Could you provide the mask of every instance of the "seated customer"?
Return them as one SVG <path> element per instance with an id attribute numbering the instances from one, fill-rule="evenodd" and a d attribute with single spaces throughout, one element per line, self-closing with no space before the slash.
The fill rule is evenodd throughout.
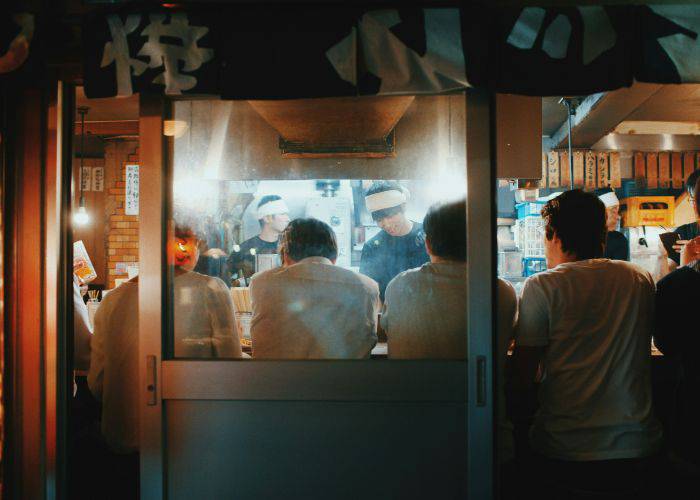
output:
<path id="1" fill-rule="evenodd" d="M 700 467 L 698 452 L 700 444 L 700 430 L 696 424 L 700 415 L 700 397 L 697 392 L 700 385 L 700 362 L 698 362 L 698 353 L 700 349 L 697 322 L 690 317 L 697 306 L 700 295 L 700 237 L 696 237 L 684 246 L 681 252 L 681 261 L 684 265 L 660 280 L 657 285 L 656 300 L 654 338 L 656 346 L 664 355 L 677 358 L 681 365 L 681 378 L 676 389 L 675 411 L 671 412 L 675 417 L 671 424 L 667 438 L 671 450 L 679 457 Z M 700 213 L 700 179 L 698 179 L 694 191 L 694 202 L 698 213 Z"/>
<path id="2" fill-rule="evenodd" d="M 254 275 L 250 287 L 253 309 L 251 332 L 254 358 L 290 359 L 357 358 L 368 358 L 377 340 L 376 325 L 380 305 L 378 285 L 373 280 L 355 272 L 335 266 L 338 251 L 335 234 L 330 226 L 319 220 L 309 218 L 293 220 L 282 234 L 279 247 L 283 266 Z"/>
<path id="3" fill-rule="evenodd" d="M 548 202 L 542 210 L 545 226 L 544 246 L 548 269 L 529 278 L 523 287 L 516 330 L 511 387 L 516 393 L 532 392 L 539 369 L 542 376 L 539 392 L 539 404 L 530 433 L 531 447 L 540 458 L 537 473 L 565 490 L 604 490 L 625 489 L 639 479 L 637 475 L 644 458 L 656 453 L 661 443 L 661 427 L 652 412 L 650 373 L 650 346 L 653 317 L 654 283 L 648 272 L 628 262 L 603 259 L 606 224 L 605 206 L 596 196 L 573 189 Z"/>
<path id="4" fill-rule="evenodd" d="M 138 403 L 140 391 L 138 384 L 139 371 L 138 352 L 139 338 L 138 313 L 138 276 L 124 283 L 105 296 L 95 316 L 94 333 L 91 344 L 92 351 L 88 382 L 91 393 L 102 402 L 102 434 L 111 450 L 120 453 L 130 453 L 138 451 Z M 227 289 L 221 280 L 200 275 L 189 271 L 196 263 L 196 238 L 189 228 L 176 227 L 176 237 L 171 254 L 175 261 L 174 300 L 175 332 L 175 355 L 190 357 L 241 357 L 241 349 L 233 322 L 233 306 Z"/>
<path id="5" fill-rule="evenodd" d="M 174 293 L 174 335 L 175 357 L 184 358 L 238 358 L 242 356 L 240 342 L 235 323 L 233 303 L 229 290 L 221 279 L 204 275 L 193 271 L 199 257 L 199 238 L 189 226 L 177 226 L 175 237 L 176 241 L 174 250 L 175 266 Z"/>
<path id="6" fill-rule="evenodd" d="M 425 245 L 430 261 L 418 268 L 405 271 L 396 276 L 387 286 L 383 313 L 381 318 L 382 328 L 387 332 L 388 348 L 388 357 L 394 359 L 467 359 L 467 317 L 466 280 L 467 226 L 465 201 L 432 206 L 422 223 L 426 236 Z M 507 351 L 512 339 L 517 307 L 517 299 L 515 291 L 509 283 L 499 279 L 497 283 L 497 329 L 499 394 L 498 399 L 498 434 L 499 458 L 504 462 L 513 459 L 512 426 L 505 420 L 505 407 L 503 384 Z"/>

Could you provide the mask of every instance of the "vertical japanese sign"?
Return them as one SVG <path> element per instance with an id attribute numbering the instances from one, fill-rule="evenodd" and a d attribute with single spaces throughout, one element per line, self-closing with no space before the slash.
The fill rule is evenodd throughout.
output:
<path id="1" fill-rule="evenodd" d="M 621 188 L 621 175 L 620 156 L 620 152 L 611 152 L 609 160 L 610 182 L 610 186 L 613 188 Z"/>
<path id="2" fill-rule="evenodd" d="M 672 171 L 671 180 L 673 189 L 679 189 L 683 187 L 683 169 L 682 158 L 681 153 L 677 152 L 673 152 L 671 156 Z"/>
<path id="3" fill-rule="evenodd" d="M 595 189 L 596 185 L 596 153 L 589 151 L 585 153 L 585 189 L 590 190 Z"/>
<path id="4" fill-rule="evenodd" d="M 568 151 L 564 151 L 559 153 L 559 159 L 561 179 L 561 187 L 568 189 L 571 187 L 571 168 Z"/>
<path id="5" fill-rule="evenodd" d="M 139 165 L 126 165 L 126 183 L 125 201 L 124 203 L 126 215 L 139 215 Z"/>
<path id="6" fill-rule="evenodd" d="M 584 183 L 584 151 L 573 151 L 574 159 L 574 186 L 578 188 L 583 187 Z"/>
<path id="7" fill-rule="evenodd" d="M 666 188 L 670 187 L 670 153 L 666 152 L 660 152 L 658 158 L 659 165 L 658 188 Z"/>
<path id="8" fill-rule="evenodd" d="M 102 192 L 104 189 L 104 167 L 96 167 L 92 169 L 92 191 L 98 192 Z"/>
<path id="9" fill-rule="evenodd" d="M 548 170 L 549 188 L 557 188 L 560 186 L 559 155 L 557 151 L 551 151 L 548 155 Z"/>
<path id="10" fill-rule="evenodd" d="M 647 153 L 646 157 L 647 171 L 647 188 L 654 189 L 658 188 L 658 153 Z"/>
<path id="11" fill-rule="evenodd" d="M 547 180 L 548 162 L 547 155 L 544 151 L 542 154 L 542 167 L 541 178 L 539 184 L 538 184 L 540 188 L 546 188 L 547 186 Z"/>
<path id="12" fill-rule="evenodd" d="M 597 188 L 604 188 L 609 186 L 609 168 L 608 153 L 603 152 L 598 154 L 598 181 Z"/>
<path id="13" fill-rule="evenodd" d="M 80 177 L 81 191 L 85 192 L 91 190 L 91 167 L 83 166 L 81 169 Z"/>

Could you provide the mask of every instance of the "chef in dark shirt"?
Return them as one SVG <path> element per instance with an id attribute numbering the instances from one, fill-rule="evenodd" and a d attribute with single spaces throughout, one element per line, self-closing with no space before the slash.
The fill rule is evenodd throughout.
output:
<path id="1" fill-rule="evenodd" d="M 605 252 L 604 256 L 609 259 L 629 261 L 629 243 L 627 239 L 621 232 L 617 231 L 617 227 L 620 219 L 619 210 L 619 200 L 613 190 L 599 196 L 599 199 L 605 204 L 607 218 L 606 223 L 608 232 L 607 233 Z"/>
<path id="2" fill-rule="evenodd" d="M 406 270 L 418 267 L 430 260 L 425 248 L 425 235 L 422 224 L 409 220 L 404 213 L 409 193 L 395 182 L 383 181 L 374 183 L 365 194 L 366 207 L 382 231 L 365 243 L 361 255 L 360 272 L 373 279 L 378 283 L 382 301 L 387 284 L 397 275 Z"/>
<path id="3" fill-rule="evenodd" d="M 700 236 L 700 212 L 695 208 L 697 220 L 677 227 L 674 232 L 679 235 L 679 242 L 687 242 L 699 236 Z M 697 207 L 695 194 L 696 192 L 696 186 L 700 180 L 700 170 L 695 170 L 688 178 L 686 181 L 686 189 L 688 193 L 690 203 L 693 207 Z M 669 256 L 677 265 L 680 264 L 680 253 L 685 243 L 677 243 L 674 248 L 679 253 Z"/>
<path id="4" fill-rule="evenodd" d="M 289 210 L 283 199 L 276 195 L 266 195 L 259 201 L 257 208 L 257 216 L 261 229 L 259 234 L 245 241 L 240 245 L 234 245 L 233 250 L 228 259 L 229 269 L 232 275 L 242 272 L 244 277 L 248 278 L 255 273 L 255 254 L 278 254 L 278 240 L 281 233 L 285 230 L 289 223 Z"/>

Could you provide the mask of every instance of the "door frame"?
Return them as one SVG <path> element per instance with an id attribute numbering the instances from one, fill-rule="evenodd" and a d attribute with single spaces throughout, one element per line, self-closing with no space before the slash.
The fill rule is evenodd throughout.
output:
<path id="1" fill-rule="evenodd" d="M 170 399 L 322 400 L 367 401 L 466 401 L 467 407 L 467 492 L 473 498 L 490 498 L 493 494 L 494 440 L 493 436 L 494 412 L 493 370 L 495 257 L 495 163 L 493 153 L 493 99 L 489 92 L 470 90 L 466 94 L 467 189 L 468 253 L 468 361 L 416 361 L 381 363 L 374 361 L 258 361 L 252 362 L 163 360 L 163 335 L 168 322 L 164 305 L 166 296 L 165 245 L 169 229 L 166 224 L 169 181 L 167 162 L 167 142 L 163 138 L 163 121 L 166 115 L 166 100 L 163 96 L 140 95 L 140 197 L 139 358 L 141 498 L 158 499 L 167 497 L 165 455 L 165 423 L 164 401 Z M 420 366 L 420 377 L 415 376 L 414 384 L 401 394 L 386 392 L 375 380 L 404 380 L 417 372 L 410 365 Z M 448 371 L 455 383 L 452 387 L 439 384 Z M 360 378 L 347 385 L 348 373 Z M 246 386 L 234 385 L 236 380 L 250 381 Z M 491 251 L 485 251 L 483 242 L 487 242 Z M 478 124 L 470 131 L 469 123 Z"/>

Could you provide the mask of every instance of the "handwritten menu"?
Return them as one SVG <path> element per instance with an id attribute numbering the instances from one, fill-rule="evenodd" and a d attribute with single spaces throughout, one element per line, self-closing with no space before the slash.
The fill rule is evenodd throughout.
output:
<path id="1" fill-rule="evenodd" d="M 647 188 L 654 189 L 658 188 L 658 153 L 647 153 L 646 157 L 647 171 Z"/>
<path id="2" fill-rule="evenodd" d="M 139 215 L 139 165 L 126 165 L 126 180 L 125 205 L 125 215 Z"/>
<path id="3" fill-rule="evenodd" d="M 574 151 L 574 186 L 579 188 L 584 186 L 584 151 Z"/>
<path id="4" fill-rule="evenodd" d="M 588 151 L 585 155 L 585 189 L 595 189 L 596 185 L 596 155 L 593 151 Z"/>
<path id="5" fill-rule="evenodd" d="M 540 188 L 546 188 L 547 186 L 547 179 L 548 163 L 547 154 L 543 152 L 542 155 L 542 169 L 541 178 L 538 184 Z"/>
<path id="6" fill-rule="evenodd" d="M 620 154 L 617 152 L 611 152 L 609 160 L 610 182 L 610 186 L 613 188 L 621 188 L 621 177 Z"/>
<path id="7" fill-rule="evenodd" d="M 561 187 L 564 187 L 568 189 L 571 187 L 571 168 L 568 151 L 560 152 L 559 158 L 561 178 Z"/>
<path id="8" fill-rule="evenodd" d="M 560 186 L 559 179 L 559 154 L 555 151 L 550 151 L 548 158 L 548 168 L 549 188 L 557 188 Z"/>
<path id="9" fill-rule="evenodd" d="M 92 168 L 84 166 L 81 168 L 80 181 L 81 187 L 81 191 L 91 191 L 91 174 Z"/>
<path id="10" fill-rule="evenodd" d="M 658 184 L 659 188 L 666 188 L 670 187 L 670 154 L 667 152 L 661 152 L 658 157 L 659 165 L 659 169 Z"/>
<path id="11" fill-rule="evenodd" d="M 94 167 L 92 170 L 92 191 L 100 191 L 100 192 L 104 190 L 104 167 Z"/>
<path id="12" fill-rule="evenodd" d="M 597 158 L 598 162 L 598 188 L 607 187 L 609 186 L 609 182 L 608 177 L 609 173 L 608 154 L 606 153 L 599 153 Z"/>

